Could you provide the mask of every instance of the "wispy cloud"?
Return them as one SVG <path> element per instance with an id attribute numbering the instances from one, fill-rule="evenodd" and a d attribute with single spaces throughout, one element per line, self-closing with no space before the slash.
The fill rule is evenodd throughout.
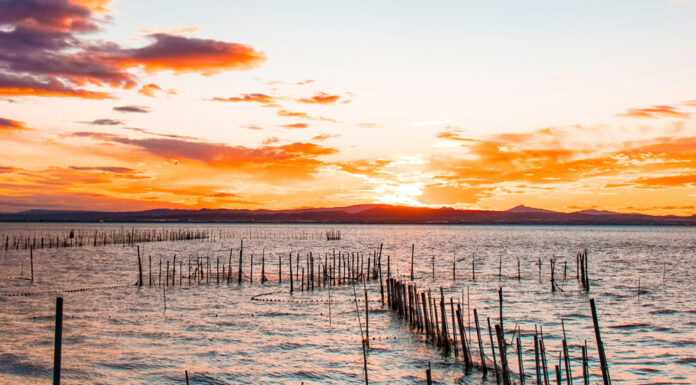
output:
<path id="1" fill-rule="evenodd" d="M 689 113 L 677 111 L 677 107 L 666 105 L 657 105 L 649 108 L 636 108 L 628 109 L 626 113 L 615 114 L 619 117 L 635 118 L 648 119 L 652 119 L 664 117 L 673 118 L 686 119 L 690 117 Z"/>
<path id="2" fill-rule="evenodd" d="M 208 100 L 214 101 L 227 102 L 252 102 L 266 104 L 275 102 L 275 97 L 266 94 L 260 93 L 252 93 L 248 94 L 242 94 L 241 96 L 225 97 L 215 97 Z"/>
<path id="3" fill-rule="evenodd" d="M 150 107 L 144 106 L 131 105 L 127 105 L 125 106 L 119 106 L 113 107 L 113 110 L 116 111 L 126 113 L 147 113 L 151 112 Z"/>
<path id="4" fill-rule="evenodd" d="M 289 124 L 281 125 L 282 127 L 290 129 L 304 129 L 309 127 L 309 124 L 303 123 L 292 123 L 294 124 Z"/>
<path id="5" fill-rule="evenodd" d="M 277 116 L 296 118 L 302 118 L 310 120 L 322 121 L 331 122 L 336 122 L 336 120 L 322 116 L 316 117 L 303 112 L 294 112 L 287 110 L 282 109 L 277 111 Z"/>
<path id="6" fill-rule="evenodd" d="M 104 126 L 110 126 L 119 125 L 123 124 L 123 121 L 119 120 L 105 118 L 103 119 L 97 119 L 92 121 L 88 121 L 82 122 L 81 123 L 93 125 Z"/>
<path id="7" fill-rule="evenodd" d="M 313 137 L 312 140 L 317 141 L 324 141 L 332 138 L 336 138 L 341 136 L 340 134 L 336 134 L 322 133 L 323 134 L 319 134 Z"/>

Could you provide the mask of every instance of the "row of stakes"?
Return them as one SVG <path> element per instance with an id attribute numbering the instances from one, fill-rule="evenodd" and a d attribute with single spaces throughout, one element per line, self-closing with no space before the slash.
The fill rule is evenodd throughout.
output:
<path id="1" fill-rule="evenodd" d="M 487 363 L 480 332 L 477 309 L 474 309 L 479 348 L 480 360 L 477 364 L 471 354 L 471 343 L 467 341 L 462 320 L 460 303 L 455 312 L 453 298 L 449 301 L 452 324 L 451 340 L 447 328 L 446 305 L 442 288 L 439 309 L 429 290 L 419 292 L 415 286 L 391 277 L 390 256 L 387 263 L 386 295 L 389 308 L 408 321 L 417 330 L 426 334 L 426 340 L 444 349 L 445 355 L 454 350 L 455 356 L 459 356 L 456 333 L 457 324 L 459 328 L 462 355 L 466 374 L 474 367 L 479 367 L 485 376 L 491 365 Z M 297 274 L 293 274 L 292 252 L 289 256 L 289 269 L 290 293 L 294 292 L 294 280 L 300 281 L 302 291 L 314 290 L 315 282 L 319 286 L 347 284 L 379 278 L 380 282 L 381 303 L 385 302 L 385 294 L 381 260 L 383 245 L 380 245 L 379 254 L 375 251 L 372 259 L 368 257 L 366 266 L 363 253 L 333 253 L 330 264 L 327 254 L 322 264 L 321 258 L 314 259 L 310 252 L 306 259 L 307 279 L 303 268 L 301 282 Z M 500 289 L 500 323 L 495 326 L 501 365 L 497 363 L 490 319 L 488 323 L 493 361 L 492 367 L 496 374 L 496 381 L 505 385 L 510 384 L 510 371 L 507 358 L 502 317 L 502 289 Z M 56 303 L 56 319 L 54 365 L 54 384 L 60 384 L 60 361 L 62 326 L 63 298 L 58 296 Z M 549 385 L 548 374 L 542 329 L 541 335 L 534 333 L 537 384 Z M 210 280 L 211 270 L 209 258 L 197 258 L 193 272 L 189 261 L 188 282 L 194 277 L 199 284 Z M 597 322 L 594 299 L 590 299 L 604 384 L 609 385 L 611 381 Z M 582 287 L 589 291 L 587 250 L 577 254 L 578 274 Z M 369 326 L 367 304 L 367 291 L 365 290 L 366 335 L 363 339 L 365 382 L 368 383 L 366 350 L 369 346 Z M 216 280 L 232 281 L 232 250 L 227 268 L 223 263 L 221 275 L 219 259 L 217 265 Z M 572 384 L 571 368 L 564 331 L 563 345 L 564 349 L 567 383 Z M 176 285 L 176 256 L 171 273 L 167 262 L 165 285 Z M 517 336 L 520 384 L 524 385 L 525 378 L 520 347 L 520 335 Z M 587 363 L 586 346 L 582 346 L 584 384 L 589 384 L 589 373 Z M 237 280 L 241 284 L 243 275 L 242 260 L 244 245 L 241 239 Z M 143 268 L 139 245 L 138 248 L 138 286 L 143 286 Z M 557 287 L 554 281 L 555 258 L 551 258 L 552 291 Z M 267 281 L 265 273 L 265 260 L 262 255 L 261 283 Z M 414 245 L 412 245 L 411 266 L 411 281 L 414 276 Z M 183 279 L 183 261 L 179 263 L 179 285 Z M 282 265 L 279 257 L 278 282 L 282 283 Z M 560 384 L 561 372 L 557 364 L 556 369 L 557 379 Z M 299 270 L 299 254 L 295 260 L 295 271 Z M 150 259 L 150 285 L 153 284 L 151 263 Z M 160 260 L 159 286 L 161 284 L 161 264 Z M 428 368 L 426 378 L 432 377 Z M 253 282 L 253 270 L 249 274 Z M 473 278 L 475 273 L 472 266 Z"/>

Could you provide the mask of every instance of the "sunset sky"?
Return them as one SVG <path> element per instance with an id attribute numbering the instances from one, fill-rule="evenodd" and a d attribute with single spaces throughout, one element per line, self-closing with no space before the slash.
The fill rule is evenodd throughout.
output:
<path id="1" fill-rule="evenodd" d="M 696 209 L 696 0 L 564 1 L 268 1 L 0 0 L 0 212 L 36 209 L 141 210 L 155 208 L 222 208 L 279 209 L 339 206 L 368 203 L 503 210 L 520 204 L 559 211 L 594 209 L 655 214 L 695 215 Z"/>

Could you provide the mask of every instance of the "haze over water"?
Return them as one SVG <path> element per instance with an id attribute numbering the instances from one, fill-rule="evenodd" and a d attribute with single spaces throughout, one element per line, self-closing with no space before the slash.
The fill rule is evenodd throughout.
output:
<path id="1" fill-rule="evenodd" d="M 498 287 L 503 287 L 506 336 L 510 338 L 516 325 L 521 328 L 526 374 L 534 374 L 533 325 L 543 325 L 550 367 L 557 363 L 561 345 L 561 318 L 565 323 L 576 382 L 581 374 L 580 345 L 587 340 L 593 383 L 601 381 L 588 298 L 594 296 L 613 383 L 633 384 L 696 384 L 696 303 L 692 300 L 696 287 L 696 229 L 686 227 L 351 225 L 261 225 L 45 224 L 0 224 L 0 235 L 66 235 L 71 229 L 88 234 L 98 229 L 145 228 L 210 228 L 218 240 L 140 243 L 144 260 L 145 286 L 137 288 L 137 255 L 135 246 L 84 247 L 34 250 L 35 283 L 18 277 L 28 277 L 29 251 L 25 250 L 0 250 L 0 384 L 50 383 L 52 367 L 55 296 L 65 298 L 63 381 L 68 384 L 159 384 L 182 383 L 187 369 L 192 384 L 282 383 L 363 384 L 361 337 L 352 285 L 330 288 L 331 306 L 329 319 L 329 290 L 322 287 L 310 292 L 289 293 L 287 254 L 301 253 L 301 267 L 308 252 L 322 259 L 333 252 L 363 252 L 366 263 L 383 242 L 382 270 L 386 277 L 386 255 L 391 255 L 391 273 L 407 278 L 410 267 L 411 244 L 415 244 L 415 281 L 419 288 L 444 289 L 446 295 L 460 300 L 468 292 L 463 309 L 476 307 L 482 317 L 498 323 Z M 381 304 L 379 280 L 368 281 L 371 338 L 367 364 L 371 383 L 424 383 L 426 365 L 431 362 L 436 383 L 482 384 L 480 371 L 464 377 L 460 363 L 442 355 Z M 149 287 L 148 257 L 152 257 L 153 278 L 157 280 L 160 257 L 164 264 L 176 255 L 186 269 L 189 258 L 211 257 L 213 273 L 216 259 L 226 264 L 231 251 L 234 275 L 243 236 L 245 282 L 194 284 L 183 278 L 183 286 Z M 575 254 L 588 249 L 591 287 L 589 295 L 581 291 L 575 276 Z M 549 258 L 557 255 L 556 277 L 562 290 L 550 293 Z M 341 230 L 342 240 L 328 242 L 323 234 L 326 229 Z M 262 254 L 269 283 L 260 284 Z M 282 257 L 283 284 L 278 284 L 278 257 Z M 516 351 L 510 347 L 511 368 L 517 371 Z M 253 283 L 249 283 L 249 262 L 254 253 Z M 472 257 L 476 266 L 476 282 L 472 281 Z M 517 257 L 521 266 L 521 279 L 517 280 Z M 452 260 L 456 260 L 456 280 L 452 276 Z M 567 281 L 563 281 L 564 261 L 567 261 Z M 501 257 L 503 277 L 497 276 Z M 537 259 L 542 258 L 541 279 Z M 356 284 L 360 298 L 362 285 Z"/>

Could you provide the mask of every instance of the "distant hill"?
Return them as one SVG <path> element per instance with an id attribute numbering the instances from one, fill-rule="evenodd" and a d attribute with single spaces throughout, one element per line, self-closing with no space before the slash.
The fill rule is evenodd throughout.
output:
<path id="1" fill-rule="evenodd" d="M 570 213 L 564 213 L 522 206 L 518 206 L 506 211 L 466 210 L 459 210 L 447 207 L 439 208 L 410 207 L 379 204 L 364 204 L 344 207 L 320 208 L 307 208 L 291 210 L 203 209 L 198 210 L 162 209 L 128 212 L 71 211 L 53 210 L 32 210 L 16 213 L 0 214 L 0 221 L 31 222 L 197 222 L 224 223 L 322 223 L 407 224 L 411 223 L 430 224 L 474 224 L 565 225 L 696 225 L 696 215 L 687 217 L 673 216 L 654 216 L 639 214 L 624 214 L 607 211 L 587 210 Z"/>
<path id="2" fill-rule="evenodd" d="M 542 209 L 528 207 L 523 205 L 519 205 L 511 209 L 507 210 L 507 212 L 512 213 L 555 213 L 554 211 Z"/>

